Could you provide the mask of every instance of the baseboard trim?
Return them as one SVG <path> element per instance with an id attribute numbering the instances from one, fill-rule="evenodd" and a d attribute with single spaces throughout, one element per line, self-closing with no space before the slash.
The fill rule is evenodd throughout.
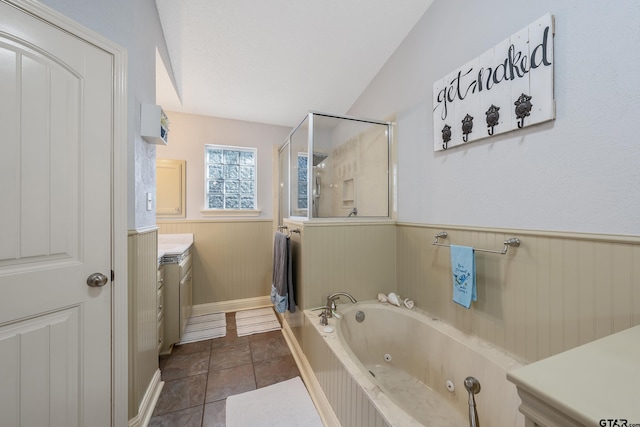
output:
<path id="1" fill-rule="evenodd" d="M 279 316 L 283 327 L 282 331 L 285 339 L 290 349 L 305 384 L 309 392 L 311 398 L 319 414 L 324 426 L 339 426 L 341 425 L 328 400 L 297 340 L 287 322 L 283 316 Z"/>
<path id="2" fill-rule="evenodd" d="M 242 299 L 224 301 L 212 303 L 194 305 L 192 308 L 192 316 L 196 316 L 222 312 L 232 312 L 265 307 L 273 305 L 269 296 L 260 296 L 262 297 L 257 297 Z"/>
<path id="3" fill-rule="evenodd" d="M 128 427 L 147 427 L 156 405 L 161 392 L 164 385 L 164 381 L 161 381 L 161 372 L 158 368 L 152 379 L 140 405 L 138 414 L 128 421 Z"/>

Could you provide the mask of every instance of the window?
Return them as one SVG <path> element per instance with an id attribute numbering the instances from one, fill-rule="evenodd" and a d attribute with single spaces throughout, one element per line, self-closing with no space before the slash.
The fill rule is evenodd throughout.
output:
<path id="1" fill-rule="evenodd" d="M 298 178 L 297 201 L 297 208 L 303 210 L 308 208 L 308 156 L 305 152 L 305 154 L 297 154 L 298 172 Z"/>
<path id="2" fill-rule="evenodd" d="M 256 149 L 251 148 L 211 145 L 205 145 L 205 209 L 212 210 L 256 210 Z"/>

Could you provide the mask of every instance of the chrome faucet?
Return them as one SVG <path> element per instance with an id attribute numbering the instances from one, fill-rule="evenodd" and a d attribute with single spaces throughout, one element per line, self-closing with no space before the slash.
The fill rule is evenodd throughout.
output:
<path id="1" fill-rule="evenodd" d="M 349 212 L 348 217 L 351 217 L 352 215 L 357 216 L 358 212 L 358 211 L 357 207 L 355 207 Z"/>
<path id="2" fill-rule="evenodd" d="M 357 300 L 349 294 L 345 292 L 336 292 L 327 296 L 327 300 L 325 310 L 326 317 L 329 318 L 333 317 L 334 313 L 337 309 L 337 305 L 335 301 L 341 296 L 345 296 L 350 299 L 353 304 L 357 304 Z"/>
<path id="3" fill-rule="evenodd" d="M 339 318 L 340 316 L 335 312 L 337 308 L 335 301 L 341 296 L 345 296 L 350 299 L 353 304 L 357 304 L 357 300 L 349 294 L 345 292 L 338 292 L 331 294 L 327 295 L 326 305 L 323 310 L 319 315 L 320 319 L 320 323 L 323 327 L 328 325 L 328 318 L 334 317 Z"/>

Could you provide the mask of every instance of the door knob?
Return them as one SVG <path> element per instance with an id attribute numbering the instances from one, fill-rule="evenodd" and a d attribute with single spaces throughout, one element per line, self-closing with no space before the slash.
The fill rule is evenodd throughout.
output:
<path id="1" fill-rule="evenodd" d="M 87 285 L 91 287 L 100 287 L 105 286 L 108 281 L 108 277 L 100 273 L 92 273 L 87 279 Z"/>

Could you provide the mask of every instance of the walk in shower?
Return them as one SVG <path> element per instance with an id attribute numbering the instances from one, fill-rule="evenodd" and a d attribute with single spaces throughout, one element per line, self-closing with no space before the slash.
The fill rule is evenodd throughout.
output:
<path id="1" fill-rule="evenodd" d="M 315 112 L 310 112 L 291 133 L 279 151 L 279 213 L 280 225 L 284 218 L 297 217 L 305 219 L 328 218 L 388 218 L 390 214 L 390 167 L 391 123 Z"/>

